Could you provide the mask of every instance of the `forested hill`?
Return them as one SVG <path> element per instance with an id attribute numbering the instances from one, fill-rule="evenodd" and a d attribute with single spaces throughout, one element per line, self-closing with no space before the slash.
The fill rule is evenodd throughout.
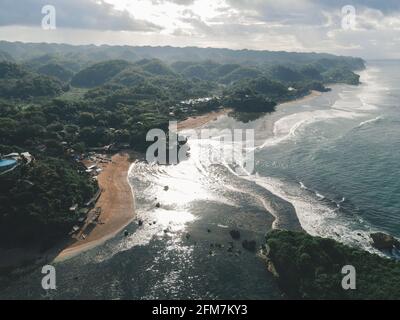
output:
<path id="1" fill-rule="evenodd" d="M 349 247 L 339 243 L 334 240 L 311 236 L 305 233 L 279 230 L 273 230 L 266 235 L 266 248 L 268 260 L 268 269 L 274 273 L 281 288 L 288 298 L 295 299 L 370 299 L 378 300 L 391 299 L 400 299 L 400 288 L 398 284 L 400 279 L 400 262 L 382 257 L 359 249 Z M 346 273 L 342 274 L 342 267 L 351 265 L 356 271 L 355 288 L 346 290 L 342 286 L 342 281 Z"/>
<path id="2" fill-rule="evenodd" d="M 83 61 L 101 61 L 113 59 L 120 59 L 133 62 L 146 58 L 153 58 L 162 60 L 169 63 L 177 61 L 194 61 L 211 60 L 221 63 L 236 63 L 253 65 L 258 64 L 265 64 L 269 65 L 278 64 L 302 64 L 309 63 L 322 59 L 333 60 L 338 60 L 353 70 L 361 69 L 364 65 L 363 60 L 359 58 L 347 57 L 339 57 L 331 54 L 321 53 L 302 53 L 278 51 L 235 50 L 227 49 L 188 47 L 181 48 L 177 47 L 165 46 L 152 47 L 150 46 L 114 46 L 104 45 L 100 46 L 90 45 L 84 45 L 76 46 L 64 44 L 30 43 L 12 42 L 0 41 L 0 50 L 8 54 L 18 60 L 26 60 L 46 54 L 53 55 L 60 55 L 72 60 L 77 59 Z"/>

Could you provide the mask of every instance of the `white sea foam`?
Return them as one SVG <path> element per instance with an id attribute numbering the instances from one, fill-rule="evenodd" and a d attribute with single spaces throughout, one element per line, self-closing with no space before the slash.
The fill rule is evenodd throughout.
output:
<path id="1" fill-rule="evenodd" d="M 320 192 L 315 192 L 315 193 L 318 198 L 322 200 L 325 199 L 325 196 L 319 193 Z"/>
<path id="2" fill-rule="evenodd" d="M 307 190 L 309 189 L 301 182 L 299 182 L 301 188 Z"/>
<path id="3" fill-rule="evenodd" d="M 251 180 L 268 190 L 275 195 L 291 203 L 294 207 L 302 228 L 307 232 L 312 235 L 332 238 L 343 243 L 358 246 L 372 252 L 379 253 L 372 248 L 369 242 L 369 231 L 370 229 L 360 217 L 357 222 L 352 221 L 344 216 L 339 215 L 337 211 L 315 199 L 308 192 L 297 185 L 286 183 L 278 179 L 269 177 L 262 177 L 257 174 L 246 178 Z"/>
<path id="4" fill-rule="evenodd" d="M 337 118 L 348 119 L 353 119 L 363 117 L 367 114 L 377 110 L 375 103 L 386 93 L 388 89 L 380 85 L 374 73 L 379 73 L 380 70 L 376 68 L 370 68 L 360 73 L 362 84 L 358 87 L 349 87 L 338 93 L 338 98 L 329 109 L 299 112 L 282 117 L 274 123 L 273 136 L 267 139 L 254 149 L 256 150 L 274 146 L 283 142 L 294 139 L 297 136 L 300 129 L 316 122 L 329 120 Z"/>
<path id="5" fill-rule="evenodd" d="M 365 125 L 377 122 L 383 119 L 383 117 L 381 116 L 377 116 L 379 117 L 375 117 L 375 118 L 364 121 L 359 124 L 358 127 L 363 127 Z"/>
<path id="6" fill-rule="evenodd" d="M 260 146 L 256 147 L 256 150 L 276 145 L 285 141 L 291 140 L 297 136 L 300 129 L 313 123 L 337 118 L 348 119 L 354 119 L 358 117 L 362 117 L 364 115 L 359 113 L 349 111 L 332 109 L 325 110 L 321 110 L 302 112 L 297 113 L 286 116 L 282 118 L 275 122 L 273 132 L 274 136 L 264 141 Z"/>

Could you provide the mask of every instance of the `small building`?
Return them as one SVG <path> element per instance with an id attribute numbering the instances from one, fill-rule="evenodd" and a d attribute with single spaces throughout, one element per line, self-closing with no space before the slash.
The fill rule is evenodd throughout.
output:
<path id="1" fill-rule="evenodd" d="M 71 212 L 76 213 L 78 209 L 78 204 L 75 204 L 69 208 L 70 213 Z"/>
<path id="2" fill-rule="evenodd" d="M 101 190 L 99 189 L 93 197 L 85 203 L 85 207 L 90 207 L 97 201 L 101 194 Z"/>
<path id="3" fill-rule="evenodd" d="M 28 152 L 23 152 L 22 154 L 21 152 L 21 157 L 26 160 L 27 165 L 28 164 L 32 162 L 33 158 L 33 156 Z"/>
<path id="4" fill-rule="evenodd" d="M 19 153 L 9 153 L 11 154 L 4 155 L 3 158 L 7 158 L 17 160 L 21 159 L 20 158 L 20 157 Z"/>
<path id="5" fill-rule="evenodd" d="M 97 169 L 97 164 L 95 164 L 90 166 L 86 169 L 90 170 L 94 170 Z"/>

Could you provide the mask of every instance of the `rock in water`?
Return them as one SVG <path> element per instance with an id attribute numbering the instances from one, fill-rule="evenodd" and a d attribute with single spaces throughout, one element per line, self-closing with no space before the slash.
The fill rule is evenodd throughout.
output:
<path id="1" fill-rule="evenodd" d="M 238 230 L 231 230 L 230 233 L 231 237 L 235 240 L 239 240 L 241 235 L 240 236 L 240 231 Z"/>
<path id="2" fill-rule="evenodd" d="M 378 233 L 374 233 L 370 234 L 371 237 L 373 241 L 372 244 L 376 249 L 381 250 L 390 250 L 394 248 L 400 248 L 400 242 L 392 236 L 381 232 L 376 232 Z"/>
<path id="3" fill-rule="evenodd" d="M 254 240 L 249 240 L 251 241 L 246 240 L 245 239 L 242 243 L 243 248 L 249 251 L 254 252 L 256 251 L 256 241 Z"/>

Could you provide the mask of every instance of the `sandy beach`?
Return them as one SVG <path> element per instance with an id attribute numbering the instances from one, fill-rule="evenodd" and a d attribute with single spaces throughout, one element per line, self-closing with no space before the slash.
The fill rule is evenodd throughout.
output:
<path id="1" fill-rule="evenodd" d="M 178 122 L 178 127 L 177 125 L 178 130 L 193 129 L 200 127 L 210 122 L 215 120 L 220 116 L 228 113 L 232 110 L 230 109 L 224 109 L 217 111 L 213 111 L 202 115 L 191 117 L 190 117 L 185 120 Z"/>
<path id="2" fill-rule="evenodd" d="M 111 162 L 99 165 L 103 171 L 98 176 L 98 180 L 99 186 L 102 192 L 94 208 L 101 208 L 101 212 L 97 223 L 91 231 L 82 238 L 82 231 L 77 234 L 77 240 L 65 249 L 56 257 L 55 261 L 66 259 L 98 245 L 109 239 L 122 230 L 135 218 L 134 203 L 134 197 L 132 189 L 128 181 L 128 173 L 130 166 L 129 154 L 126 152 L 121 152 L 111 157 Z"/>
<path id="3" fill-rule="evenodd" d="M 311 90 L 310 94 L 307 95 L 303 97 L 293 100 L 282 103 L 277 106 L 284 106 L 289 104 L 303 102 L 319 96 L 322 95 L 323 92 L 318 91 L 314 90 Z"/>
<path id="4" fill-rule="evenodd" d="M 228 114 L 233 109 L 225 108 L 221 110 L 209 112 L 205 114 L 197 116 L 190 117 L 185 120 L 178 122 L 177 127 L 178 131 L 190 129 L 195 129 L 200 127 L 210 122 L 215 120 L 222 115 Z M 282 103 L 277 106 L 284 106 L 288 104 L 301 102 L 309 100 L 322 94 L 322 92 L 312 90 L 311 93 L 303 97 L 293 100 Z"/>
<path id="5" fill-rule="evenodd" d="M 84 231 L 78 232 L 76 241 L 65 249 L 56 257 L 56 261 L 68 258 L 90 249 L 104 242 L 123 230 L 135 217 L 134 208 L 134 198 L 132 189 L 128 182 L 127 176 L 130 167 L 129 156 L 128 152 L 120 152 L 112 157 L 110 163 L 106 164 L 98 164 L 103 171 L 98 175 L 98 182 L 102 192 L 94 208 L 101 208 L 101 213 L 98 220 L 100 223 L 96 224 L 92 230 L 87 235 Z M 178 123 L 178 130 L 193 129 L 198 128 L 216 119 L 221 116 L 229 113 L 231 109 L 226 108 L 221 110 L 207 113 L 206 114 L 192 117 Z M 317 91 L 312 91 L 310 94 L 301 98 L 280 104 L 279 106 L 306 101 L 322 94 Z M 88 167 L 94 163 L 87 162 L 84 164 Z M 85 234 L 85 239 L 82 238 L 82 234 Z"/>

